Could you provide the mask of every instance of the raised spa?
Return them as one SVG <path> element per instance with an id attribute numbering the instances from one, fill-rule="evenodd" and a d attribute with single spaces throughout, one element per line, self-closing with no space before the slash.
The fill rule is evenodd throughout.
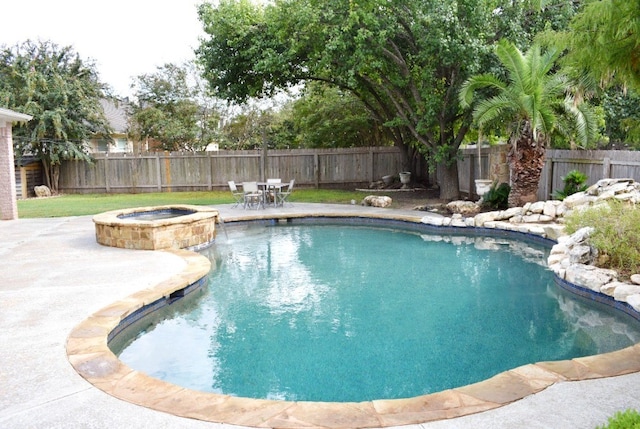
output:
<path id="1" fill-rule="evenodd" d="M 130 249 L 147 250 L 156 250 L 172 248 L 176 249 L 187 248 L 196 249 L 205 247 L 215 240 L 215 227 L 219 214 L 218 210 L 207 207 L 191 205 L 166 205 L 164 206 L 140 207 L 106 212 L 93 217 L 96 229 L 96 239 L 98 243 L 108 246 Z"/>

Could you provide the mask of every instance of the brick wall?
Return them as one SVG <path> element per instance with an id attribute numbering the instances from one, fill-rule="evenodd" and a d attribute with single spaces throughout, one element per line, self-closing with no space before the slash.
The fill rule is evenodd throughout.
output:
<path id="1" fill-rule="evenodd" d="M 17 219 L 18 215 L 16 197 L 15 171 L 13 150 L 12 133 L 12 128 L 11 123 L 4 122 L 0 118 L 0 219 L 5 220 Z"/>

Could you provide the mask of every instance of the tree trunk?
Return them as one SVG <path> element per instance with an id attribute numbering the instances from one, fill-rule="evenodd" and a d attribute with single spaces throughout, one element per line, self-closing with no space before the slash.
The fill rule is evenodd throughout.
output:
<path id="1" fill-rule="evenodd" d="M 520 207 L 529 202 L 533 202 L 537 200 L 537 194 L 541 175 L 545 159 L 545 139 L 541 138 L 536 142 L 533 137 L 533 133 L 530 122 L 526 121 L 523 125 L 523 129 L 521 135 L 516 139 L 512 138 L 510 151 L 508 155 L 510 171 L 511 190 L 508 199 L 508 203 L 509 207 Z"/>
<path id="2" fill-rule="evenodd" d="M 59 184 L 60 168 L 60 164 L 50 165 L 51 183 L 51 187 L 50 187 L 52 194 L 56 195 L 58 194 Z"/>
<path id="3" fill-rule="evenodd" d="M 41 160 L 45 181 L 45 185 L 50 189 L 51 189 L 51 185 L 50 166 L 48 162 L 49 161 Z"/>
<path id="4" fill-rule="evenodd" d="M 442 162 L 437 164 L 436 169 L 436 174 L 440 192 L 439 198 L 441 199 L 450 201 L 459 199 L 459 190 L 458 169 L 457 162 L 451 162 L 449 166 L 447 162 Z"/>

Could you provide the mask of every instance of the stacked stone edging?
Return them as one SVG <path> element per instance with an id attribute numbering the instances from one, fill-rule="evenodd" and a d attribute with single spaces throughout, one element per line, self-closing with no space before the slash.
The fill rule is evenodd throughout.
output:
<path id="1" fill-rule="evenodd" d="M 423 223 L 437 226 L 470 227 L 479 227 L 521 232 L 541 236 L 558 242 L 553 247 L 547 261 L 548 266 L 559 278 L 593 291 L 609 296 L 618 301 L 628 303 L 635 311 L 640 312 L 640 275 L 632 275 L 632 283 L 620 282 L 617 271 L 595 267 L 597 252 L 587 241 L 594 228 L 583 228 L 568 237 L 564 230 L 564 217 L 575 210 L 583 210 L 613 199 L 636 204 L 640 202 L 640 184 L 631 179 L 602 179 L 584 191 L 569 196 L 562 201 L 553 200 L 528 203 L 522 207 L 475 214 L 473 206 L 478 203 L 456 202 L 447 206 L 451 210 L 461 211 L 449 217 L 438 218 L 427 216 L 421 219 Z M 474 214 L 465 218 L 464 214 Z"/>

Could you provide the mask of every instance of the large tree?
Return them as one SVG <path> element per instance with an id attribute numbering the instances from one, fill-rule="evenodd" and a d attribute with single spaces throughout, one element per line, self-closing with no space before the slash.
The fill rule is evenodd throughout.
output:
<path id="1" fill-rule="evenodd" d="M 209 3 L 201 5 L 199 14 L 208 38 L 202 41 L 197 53 L 213 89 L 222 97 L 236 101 L 243 101 L 250 97 L 270 96 L 278 89 L 311 81 L 321 81 L 350 92 L 360 99 L 374 118 L 387 126 L 396 145 L 405 149 L 408 169 L 419 156 L 424 156 L 435 165 L 442 198 L 452 199 L 458 196 L 457 151 L 471 123 L 471 117 L 459 107 L 457 93 L 462 81 L 491 65 L 491 44 L 499 38 L 513 36 L 528 40 L 534 26 L 525 28 L 528 23 L 541 23 L 531 11 L 529 0 L 502 2 L 487 0 L 363 0 L 358 2 L 339 0 L 277 0 L 262 6 L 247 0 L 221 0 L 216 7 Z"/>
<path id="2" fill-rule="evenodd" d="M 158 67 L 156 72 L 137 76 L 133 85 L 136 102 L 132 105 L 129 132 L 137 140 L 152 138 L 160 142 L 162 149 L 169 151 L 189 151 L 202 150 L 216 138 L 220 119 L 220 115 L 216 100 L 208 96 L 199 81 L 199 74 L 192 64 L 177 65 L 169 63 Z"/>
<path id="3" fill-rule="evenodd" d="M 132 112 L 129 130 L 133 137 L 139 140 L 153 138 L 161 143 L 162 149 L 172 151 L 191 149 L 195 146 L 199 131 L 197 122 L 198 106 L 193 99 L 194 94 L 187 81 L 187 68 L 172 64 L 166 64 L 157 68 L 157 73 L 144 74 L 137 77 L 134 84 L 136 103 L 132 104 Z"/>
<path id="4" fill-rule="evenodd" d="M 572 85 L 565 76 L 554 71 L 555 63 L 559 56 L 559 51 L 552 49 L 542 52 L 538 45 L 534 45 L 524 54 L 510 42 L 502 41 L 497 46 L 496 53 L 507 73 L 507 79 L 503 80 L 492 74 L 484 74 L 473 76 L 464 83 L 460 92 L 460 100 L 464 107 L 474 104 L 473 114 L 474 120 L 481 129 L 488 127 L 496 127 L 506 128 L 510 135 L 509 164 L 510 168 L 511 188 L 508 201 L 510 207 L 522 206 L 526 202 L 536 201 L 541 172 L 544 165 L 545 150 L 554 131 L 565 129 L 575 130 L 577 136 L 585 145 L 596 136 L 596 121 L 588 105 L 572 95 Z M 491 92 L 477 95 L 476 91 L 489 87 Z M 560 126 L 572 120 L 574 127 Z"/>
<path id="5" fill-rule="evenodd" d="M 111 131 L 99 101 L 104 97 L 104 86 L 99 81 L 95 66 L 91 61 L 81 59 L 71 46 L 61 47 L 49 41 L 37 42 L 28 41 L 11 47 L 0 46 L 0 106 L 32 115 L 34 119 L 14 130 L 15 156 L 35 155 L 43 164 L 47 184 L 54 193 L 58 191 L 59 167 L 62 160 L 75 159 L 90 160 L 85 142 L 98 135 L 109 140 Z"/>

